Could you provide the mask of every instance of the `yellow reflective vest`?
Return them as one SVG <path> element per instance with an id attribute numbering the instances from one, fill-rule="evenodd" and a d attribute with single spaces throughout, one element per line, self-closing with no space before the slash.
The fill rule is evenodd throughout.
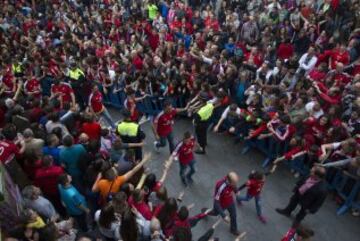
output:
<path id="1" fill-rule="evenodd" d="M 197 113 L 199 116 L 201 121 L 207 121 L 212 115 L 214 109 L 214 105 L 210 103 L 207 103 L 207 104 L 199 109 Z"/>
<path id="2" fill-rule="evenodd" d="M 70 70 L 69 73 L 69 77 L 74 80 L 78 80 L 81 76 L 85 76 L 84 75 L 83 71 L 79 68 L 74 69 L 76 70 Z"/>
<path id="3" fill-rule="evenodd" d="M 117 130 L 120 136 L 125 137 L 136 137 L 138 133 L 138 131 L 139 125 L 133 122 L 127 122 L 123 121 L 117 126 Z"/>
<path id="4" fill-rule="evenodd" d="M 12 64 L 12 70 L 14 74 L 17 74 L 22 73 L 22 65 L 20 64 Z"/>

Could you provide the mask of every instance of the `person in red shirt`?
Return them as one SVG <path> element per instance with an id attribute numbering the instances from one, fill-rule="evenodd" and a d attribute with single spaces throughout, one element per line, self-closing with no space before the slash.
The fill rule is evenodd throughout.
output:
<path id="1" fill-rule="evenodd" d="M 237 226 L 236 208 L 233 195 L 237 192 L 237 186 L 239 179 L 238 175 L 234 172 L 229 172 L 228 175 L 216 182 L 214 197 L 214 206 L 212 210 L 204 209 L 203 212 L 207 213 L 211 216 L 216 216 L 220 215 L 224 220 L 225 222 L 230 223 L 230 232 L 238 237 L 239 233 Z M 230 213 L 230 217 L 226 215 L 224 211 L 225 209 Z"/>
<path id="2" fill-rule="evenodd" d="M 42 167 L 36 170 L 34 177 L 34 185 L 40 188 L 45 197 L 49 199 L 54 205 L 57 210 L 60 214 L 64 214 L 65 212 L 64 208 L 61 203 L 57 185 L 58 185 L 58 178 L 65 172 L 61 166 L 57 166 L 53 164 L 53 157 L 49 155 L 45 155 L 42 159 Z"/>
<path id="3" fill-rule="evenodd" d="M 248 181 L 240 187 L 238 188 L 238 192 L 242 190 L 243 188 L 247 187 L 247 195 L 245 196 L 237 196 L 236 198 L 237 202 L 241 205 L 243 200 L 244 201 L 248 201 L 252 199 L 253 198 L 255 198 L 256 209 L 258 217 L 261 222 L 266 223 L 266 219 L 265 218 L 262 214 L 262 209 L 260 203 L 260 195 L 265 182 L 265 176 L 263 173 L 256 171 L 252 171 L 249 176 Z"/>
<path id="4" fill-rule="evenodd" d="M 6 165 L 13 161 L 16 158 L 20 157 L 20 155 L 24 153 L 25 149 L 25 143 L 23 139 L 14 140 L 17 138 L 17 134 L 15 125 L 11 124 L 7 124 L 2 130 L 2 135 L 6 138 L 2 140 L 0 140 L 0 161 L 1 163 Z M 17 145 L 18 143 L 21 147 L 20 149 Z"/>
<path id="5" fill-rule="evenodd" d="M 177 113 L 187 110 L 184 108 L 173 108 L 170 102 L 166 101 L 164 104 L 164 110 L 159 113 L 154 120 L 152 125 L 156 140 L 154 143 L 155 148 L 158 152 L 160 147 L 165 147 L 166 145 L 166 139 L 168 140 L 170 152 L 171 154 L 174 150 L 174 142 L 173 131 L 172 133 L 174 123 L 174 119 Z"/>
<path id="6" fill-rule="evenodd" d="M 172 158 L 178 157 L 180 166 L 180 177 L 184 185 L 187 186 L 188 182 L 189 184 L 193 183 L 193 181 L 192 177 L 195 172 L 194 148 L 195 146 L 195 138 L 189 133 L 191 132 L 185 132 L 183 140 L 178 144 L 172 154 Z M 190 169 L 189 172 L 185 175 L 186 170 L 189 166 Z"/>
<path id="7" fill-rule="evenodd" d="M 81 131 L 81 132 L 87 134 L 90 140 L 100 140 L 101 134 L 101 125 L 97 122 L 95 120 L 94 115 L 90 114 L 85 114 L 84 118 L 85 120 L 86 121 L 82 124 Z"/>
<path id="8" fill-rule="evenodd" d="M 291 44 L 289 39 L 286 39 L 284 42 L 280 43 L 279 47 L 278 45 L 277 51 L 276 53 L 278 58 L 282 60 L 289 59 L 293 56 L 294 52 L 294 48 L 292 44 Z"/>
<path id="9" fill-rule="evenodd" d="M 97 116 L 103 117 L 106 121 L 111 127 L 111 128 L 115 129 L 116 127 L 110 114 L 107 109 L 103 104 L 103 96 L 101 92 L 99 90 L 97 85 L 95 83 L 92 88 L 92 91 L 89 97 L 89 110 Z"/>
<path id="10" fill-rule="evenodd" d="M 68 83 L 62 82 L 61 83 L 59 79 L 55 79 L 53 84 L 51 87 L 51 94 L 50 99 L 57 99 L 60 103 L 60 107 L 63 108 L 65 104 L 70 104 L 73 106 L 75 106 L 76 102 L 75 101 L 75 97 L 74 92 L 72 88 Z"/>
<path id="11" fill-rule="evenodd" d="M 329 65 L 330 69 L 334 69 L 336 68 L 336 64 L 340 62 L 346 66 L 347 65 L 350 63 L 350 55 L 347 49 L 345 44 L 339 44 L 341 45 L 337 48 L 328 52 L 324 52 L 326 53 L 324 54 L 329 56 Z"/>
<path id="12" fill-rule="evenodd" d="M 24 90 L 26 95 L 30 97 L 35 97 L 33 98 L 40 99 L 41 97 L 41 92 L 40 81 L 34 77 L 30 78 L 32 79 L 26 81 L 24 84 Z"/>
<path id="13" fill-rule="evenodd" d="M 21 85 L 22 84 L 20 80 L 16 80 L 18 79 L 10 72 L 7 72 L 3 77 L 0 90 L 0 95 L 8 97 L 14 97 L 14 99 L 16 95 L 19 91 L 19 88 Z"/>
<path id="14" fill-rule="evenodd" d="M 150 221 L 151 220 L 153 215 L 151 210 L 149 206 L 145 201 L 144 199 L 144 195 L 143 190 L 137 189 L 136 189 L 129 198 L 128 201 L 128 202 L 130 206 L 135 208 L 145 219 Z"/>

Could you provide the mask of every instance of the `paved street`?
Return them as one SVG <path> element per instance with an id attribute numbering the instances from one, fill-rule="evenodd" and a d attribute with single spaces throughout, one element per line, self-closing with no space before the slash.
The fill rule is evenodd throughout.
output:
<path id="1" fill-rule="evenodd" d="M 231 170 L 237 171 L 241 178 L 241 183 L 245 182 L 248 175 L 251 170 L 260 168 L 263 157 L 260 153 L 252 151 L 245 155 L 241 155 L 241 144 L 234 144 L 232 139 L 225 135 L 210 133 L 208 139 L 209 145 L 206 156 L 196 155 L 197 166 L 197 172 L 194 176 L 195 183 L 192 187 L 186 189 L 183 204 L 187 205 L 192 203 L 196 204 L 191 213 L 196 214 L 204 207 L 211 207 L 213 191 L 216 180 L 222 177 Z M 283 168 L 279 168 L 275 174 L 267 178 L 262 197 L 263 213 L 268 218 L 268 223 L 264 225 L 257 219 L 254 200 L 237 207 L 237 217 L 239 230 L 248 232 L 245 240 L 250 241 L 280 241 L 281 237 L 288 229 L 291 224 L 291 220 L 276 213 L 274 209 L 277 207 L 284 207 L 288 202 L 295 179 L 287 169 Z M 360 241 L 360 237 L 359 218 L 354 218 L 348 213 L 342 216 L 336 216 L 336 205 L 330 196 L 325 204 L 317 214 L 307 216 L 303 223 L 314 228 L 316 234 L 313 241 Z M 152 144 L 154 139 L 149 123 L 145 123 L 142 128 L 147 133 L 145 150 L 153 152 L 152 162 L 147 165 L 157 174 L 161 174 L 163 162 L 168 157 L 169 153 L 168 147 L 162 149 L 160 154 L 154 153 Z M 166 183 L 170 196 L 177 196 L 183 189 L 178 173 L 179 171 L 178 164 L 174 163 L 167 178 Z M 175 126 L 175 138 L 176 142 L 180 140 L 184 131 L 192 129 L 190 121 L 183 119 L 177 119 Z M 199 223 L 193 230 L 194 241 L 203 233 L 218 219 L 214 217 L 209 217 L 208 219 Z M 229 233 L 229 227 L 223 221 L 215 230 L 215 237 L 219 237 L 221 241 L 235 240 L 233 236 Z M 116 112 L 112 111 L 114 117 L 120 118 Z"/>

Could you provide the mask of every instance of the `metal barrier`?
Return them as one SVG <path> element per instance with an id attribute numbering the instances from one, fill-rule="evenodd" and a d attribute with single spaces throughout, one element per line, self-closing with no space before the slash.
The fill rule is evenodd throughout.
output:
<path id="1" fill-rule="evenodd" d="M 360 202 L 357 198 L 360 188 L 360 181 L 352 179 L 353 178 L 342 173 L 342 170 L 337 170 L 336 174 L 328 180 L 330 190 L 331 189 L 336 190 L 340 197 L 344 200 L 344 204 L 337 210 L 337 214 L 340 215 L 346 212 L 350 208 L 360 208 Z M 260 140 L 256 139 L 245 141 L 245 149 L 255 148 L 261 152 L 266 156 L 262 163 L 262 167 L 266 167 L 275 159 L 288 151 L 289 144 L 288 141 L 280 141 L 273 137 Z M 153 96 L 145 98 L 143 101 L 137 103 L 138 110 L 142 113 L 149 116 L 154 116 L 161 111 L 165 100 L 170 101 L 174 107 L 182 107 L 186 106 L 186 99 L 182 96 L 177 96 L 165 97 Z M 104 97 L 105 104 L 109 105 L 116 108 L 123 108 L 126 97 L 125 93 L 121 91 L 115 93 L 111 89 Z M 309 167 L 304 163 L 305 159 L 304 156 L 302 156 L 286 162 L 288 167 L 303 176 L 307 176 L 309 173 Z M 353 181 L 351 190 L 349 190 L 350 181 Z M 331 168 L 329 172 L 331 175 Z"/>

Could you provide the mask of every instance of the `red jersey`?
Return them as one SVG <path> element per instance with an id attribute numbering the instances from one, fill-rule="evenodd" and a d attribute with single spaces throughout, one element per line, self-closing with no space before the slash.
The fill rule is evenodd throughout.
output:
<path id="1" fill-rule="evenodd" d="M 11 74 L 9 73 L 4 76 L 2 81 L 4 85 L 5 89 L 5 93 L 8 94 L 14 94 L 14 89 L 15 85 L 14 76 Z"/>
<path id="2" fill-rule="evenodd" d="M 143 66 L 143 61 L 139 55 L 137 55 L 133 58 L 132 63 L 134 66 L 136 70 L 142 70 Z"/>
<path id="3" fill-rule="evenodd" d="M 31 79 L 25 82 L 24 87 L 26 91 L 32 93 L 30 92 L 40 91 L 37 93 L 32 95 L 35 96 L 33 97 L 39 98 L 41 97 L 40 86 L 40 81 L 38 79 L 34 78 Z"/>
<path id="4" fill-rule="evenodd" d="M 262 180 L 253 179 L 249 179 L 246 184 L 246 185 L 248 189 L 247 191 L 250 196 L 258 196 L 260 193 L 264 185 L 264 181 Z"/>
<path id="5" fill-rule="evenodd" d="M 214 195 L 214 199 L 217 201 L 219 201 L 221 208 L 225 209 L 234 203 L 233 195 L 236 191 L 228 182 L 226 177 L 224 177 L 216 183 L 215 191 Z"/>
<path id="6" fill-rule="evenodd" d="M 245 57 L 246 61 L 248 61 L 252 58 L 253 59 L 253 63 L 259 68 L 262 65 L 263 61 L 261 54 L 258 54 L 252 55 L 251 52 L 247 52 L 246 54 L 245 52 Z"/>
<path id="7" fill-rule="evenodd" d="M 318 69 L 314 69 L 310 71 L 308 75 L 308 77 L 312 80 L 317 81 L 321 81 L 325 79 L 326 75 L 326 73 L 322 71 L 319 71 Z"/>
<path id="8" fill-rule="evenodd" d="M 282 60 L 289 59 L 293 56 L 294 51 L 294 47 L 289 43 L 281 43 L 277 49 L 277 57 Z"/>
<path id="9" fill-rule="evenodd" d="M 137 109 L 136 108 L 136 102 L 133 100 L 129 98 L 128 97 L 125 101 L 124 105 L 126 109 L 128 109 L 131 113 L 130 119 L 133 121 L 137 121 L 139 118 L 139 113 Z"/>
<path id="10" fill-rule="evenodd" d="M 83 124 L 81 129 L 83 133 L 87 134 L 90 140 L 98 140 L 100 139 L 101 131 L 101 126 L 100 124 L 96 122 L 88 123 L 87 122 Z"/>
<path id="11" fill-rule="evenodd" d="M 164 137 L 165 137 L 171 133 L 173 124 L 174 124 L 174 117 L 175 117 L 177 113 L 176 109 L 173 109 L 169 112 L 171 113 L 166 113 L 163 111 L 160 112 L 156 117 L 153 123 L 157 125 L 157 130 L 156 130 L 159 136 Z"/>
<path id="12" fill-rule="evenodd" d="M 99 91 L 97 91 L 93 93 L 89 96 L 89 104 L 95 113 L 97 114 L 102 112 L 104 107 L 102 102 L 103 98 L 102 93 Z"/>
<path id="13" fill-rule="evenodd" d="M 192 137 L 190 141 L 186 143 L 183 141 L 180 142 L 176 147 L 173 153 L 174 157 L 176 155 L 178 155 L 179 161 L 182 165 L 187 165 L 192 161 L 194 160 L 194 156 L 193 152 L 195 145 L 195 139 L 193 138 Z"/>
<path id="14" fill-rule="evenodd" d="M 128 200 L 129 205 L 133 207 L 147 220 L 151 220 L 153 215 L 149 206 L 146 202 L 142 201 L 139 203 L 137 203 L 134 201 L 132 196 L 130 196 Z"/>
<path id="15" fill-rule="evenodd" d="M 4 164 L 8 163 L 9 162 L 19 155 L 19 150 L 15 143 L 11 142 L 13 141 L 4 140 L 2 141 L 0 141 L 0 161 Z"/>
<path id="16" fill-rule="evenodd" d="M 45 167 L 43 167 L 39 169 L 35 172 L 34 184 L 40 188 L 44 194 L 51 195 L 49 196 L 58 195 L 58 190 L 57 186 L 58 182 L 58 177 L 64 173 L 64 171 L 62 167 L 53 165 L 55 166 Z"/>
<path id="17" fill-rule="evenodd" d="M 341 54 L 339 50 L 332 50 L 330 54 L 331 60 L 330 65 L 331 69 L 335 69 L 336 67 L 336 63 L 339 62 L 343 63 L 344 65 L 348 65 L 350 62 L 350 56 L 348 52 L 349 51 L 346 51 L 342 53 Z"/>
<path id="18" fill-rule="evenodd" d="M 55 94 L 60 93 L 60 97 L 62 98 L 63 103 L 70 103 L 72 101 L 71 94 L 73 93 L 73 89 L 72 88 L 69 84 L 65 83 L 62 83 L 58 85 L 52 85 L 51 90 L 52 93 Z"/>

